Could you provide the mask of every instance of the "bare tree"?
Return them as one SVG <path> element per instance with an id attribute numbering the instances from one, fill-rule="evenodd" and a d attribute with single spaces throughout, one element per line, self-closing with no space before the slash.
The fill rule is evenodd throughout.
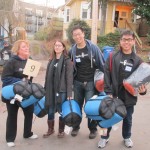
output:
<path id="1" fill-rule="evenodd" d="M 8 33 L 8 37 L 9 37 L 11 44 L 12 42 L 12 32 L 13 28 L 14 28 L 18 25 L 18 21 L 19 23 L 17 16 L 16 18 L 15 13 L 13 9 L 15 1 L 16 0 L 0 0 L 0 5 L 1 3 L 0 8 L 0 17 L 1 15 L 0 20 L 0 26 Z M 7 21 L 7 23 L 8 27 L 5 26 L 5 22 Z"/>

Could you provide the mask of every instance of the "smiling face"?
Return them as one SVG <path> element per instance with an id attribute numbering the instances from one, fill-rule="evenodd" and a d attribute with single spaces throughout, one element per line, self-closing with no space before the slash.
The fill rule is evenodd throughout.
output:
<path id="1" fill-rule="evenodd" d="M 73 31 L 72 34 L 74 40 L 77 45 L 79 45 L 83 43 L 84 43 L 85 40 L 84 39 L 85 35 L 83 31 L 81 29 L 77 29 Z"/>
<path id="2" fill-rule="evenodd" d="M 122 49 L 122 51 L 126 54 L 130 54 L 132 52 L 132 48 L 135 43 L 135 40 L 132 35 L 123 35 L 121 39 L 120 40 L 120 45 Z"/>
<path id="3" fill-rule="evenodd" d="M 29 45 L 27 43 L 23 42 L 21 42 L 17 53 L 18 56 L 23 59 L 27 59 L 29 56 L 29 52 L 30 54 L 29 49 Z"/>
<path id="4" fill-rule="evenodd" d="M 59 55 L 61 55 L 65 48 L 64 47 L 62 43 L 58 41 L 56 41 L 56 43 L 54 45 L 54 49 L 56 56 Z"/>

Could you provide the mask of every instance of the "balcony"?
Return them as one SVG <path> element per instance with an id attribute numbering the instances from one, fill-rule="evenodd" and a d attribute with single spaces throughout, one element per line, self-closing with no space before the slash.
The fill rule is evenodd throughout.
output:
<path id="1" fill-rule="evenodd" d="M 41 14 L 36 13 L 36 17 L 42 18 L 44 16 Z"/>
<path id="2" fill-rule="evenodd" d="M 27 16 L 32 16 L 33 14 L 33 12 L 31 11 L 26 11 L 25 14 Z"/>
<path id="3" fill-rule="evenodd" d="M 45 23 L 42 21 L 38 21 L 38 25 L 43 25 Z"/>
<path id="4" fill-rule="evenodd" d="M 26 22 L 28 24 L 32 24 L 33 22 L 33 20 L 31 19 L 27 19 Z"/>

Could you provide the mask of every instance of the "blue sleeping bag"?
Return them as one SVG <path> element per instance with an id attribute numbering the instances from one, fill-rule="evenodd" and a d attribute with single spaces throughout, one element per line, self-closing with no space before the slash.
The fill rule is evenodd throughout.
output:
<path id="1" fill-rule="evenodd" d="M 82 116 L 80 108 L 78 103 L 76 102 L 78 101 L 72 100 L 67 100 L 63 102 L 62 107 L 62 117 L 66 125 L 70 127 L 77 126 L 81 123 Z"/>
<path id="2" fill-rule="evenodd" d="M 45 116 L 47 113 L 47 111 L 45 109 L 45 97 L 43 97 L 43 98 L 34 104 L 34 113 L 37 117 L 41 118 Z"/>
<path id="3" fill-rule="evenodd" d="M 122 101 L 116 98 L 117 99 L 113 99 L 108 96 L 104 93 L 101 93 L 99 96 L 93 97 L 89 100 L 86 103 L 84 107 L 84 111 L 85 111 L 87 117 L 93 120 L 97 120 L 98 123 L 100 127 L 105 128 L 106 128 L 110 127 L 119 122 L 126 116 L 126 109 Z"/>
<path id="4" fill-rule="evenodd" d="M 29 83 L 25 81 L 20 81 L 18 82 L 17 82 L 11 85 L 6 86 L 2 88 L 2 97 L 7 101 L 12 101 L 10 100 L 14 99 L 17 101 L 17 98 L 16 100 L 15 98 L 16 94 L 22 97 L 22 101 L 19 104 L 24 108 L 25 108 L 33 104 L 38 101 L 44 96 L 45 92 L 44 88 L 39 84 L 35 83 Z"/>

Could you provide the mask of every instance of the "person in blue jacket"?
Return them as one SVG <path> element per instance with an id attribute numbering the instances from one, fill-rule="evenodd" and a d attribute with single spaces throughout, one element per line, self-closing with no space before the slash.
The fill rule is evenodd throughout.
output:
<path id="1" fill-rule="evenodd" d="M 77 100 L 80 106 L 81 109 L 81 111 L 84 103 L 84 99 L 86 101 L 92 97 L 95 93 L 96 91 L 94 85 L 94 74 L 96 69 L 100 69 L 100 71 L 104 72 L 104 67 L 103 69 L 104 64 L 104 60 L 103 55 L 100 50 L 98 46 L 94 44 L 89 40 L 85 39 L 85 34 L 83 28 L 77 25 L 73 27 L 72 32 L 72 36 L 75 42 L 75 43 L 72 47 L 69 52 L 69 55 L 74 65 L 74 99 Z M 93 139 L 96 137 L 97 131 L 97 125 L 96 121 L 89 119 L 88 120 L 88 127 L 90 131 L 89 138 L 89 139 Z M 77 136 L 78 132 L 80 128 L 80 124 L 77 126 L 73 126 L 73 129 L 71 134 L 73 137 Z"/>
<path id="2" fill-rule="evenodd" d="M 11 59 L 7 62 L 3 69 L 2 75 L 2 79 L 1 77 L 3 83 L 2 87 L 15 83 L 24 79 L 25 78 L 27 78 L 27 76 L 23 74 L 23 70 L 25 66 L 30 54 L 29 47 L 29 42 L 25 40 L 19 40 L 15 42 L 12 49 L 12 53 L 14 54 Z M 6 124 L 6 139 L 8 147 L 14 147 L 15 145 L 15 143 L 14 143 L 17 133 L 17 119 L 18 111 L 20 107 L 16 101 L 14 104 L 9 103 L 11 102 L 7 100 L 5 100 L 2 96 L 2 101 L 6 103 L 6 106 L 8 114 Z M 29 106 L 25 108 L 22 108 L 25 117 L 24 122 L 24 128 L 23 137 L 26 138 L 32 139 L 36 139 L 39 137 L 30 130 L 32 130 L 32 126 L 33 112 L 34 106 L 32 105 Z"/>

